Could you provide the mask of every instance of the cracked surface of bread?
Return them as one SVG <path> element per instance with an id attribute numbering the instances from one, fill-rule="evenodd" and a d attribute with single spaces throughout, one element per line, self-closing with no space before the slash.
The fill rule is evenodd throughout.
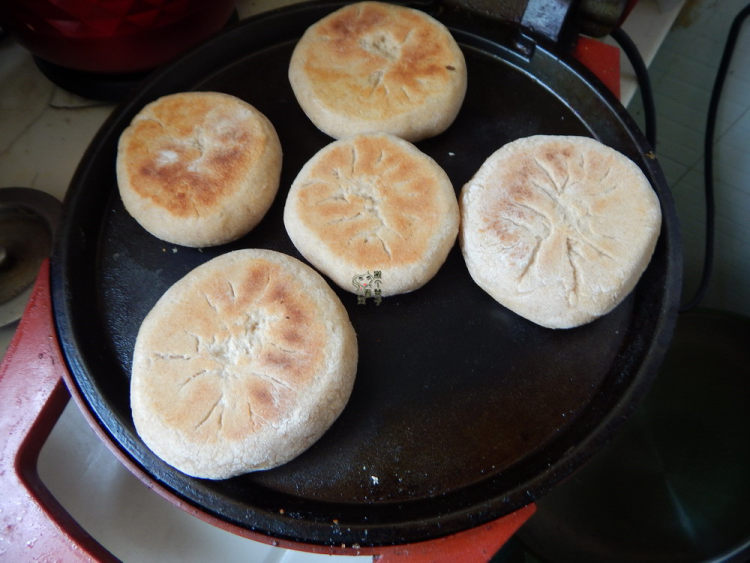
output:
<path id="1" fill-rule="evenodd" d="M 245 472 L 273 468 L 299 455 L 320 437 L 338 417 L 347 402 L 355 379 L 358 352 L 355 332 L 341 301 L 318 273 L 295 258 L 274 251 L 249 249 L 226 253 L 194 269 L 168 289 L 145 318 L 138 333 L 134 350 L 131 384 L 131 407 L 136 429 L 146 445 L 163 460 L 188 475 L 221 480 Z"/>
<path id="2" fill-rule="evenodd" d="M 305 164 L 294 181 L 288 195 L 284 211 L 284 224 L 291 239 L 302 255 L 343 289 L 354 291 L 352 280 L 355 275 L 378 270 L 382 272 L 382 296 L 408 292 L 419 288 L 435 275 L 444 262 L 457 237 L 459 217 L 456 195 L 449 178 L 437 163 L 410 143 L 392 135 L 375 134 L 357 136 L 334 142 L 323 148 Z"/>
<path id="3" fill-rule="evenodd" d="M 295 48 L 290 62 L 289 79 L 296 97 L 303 110 L 317 127 L 334 138 L 380 131 L 397 135 L 409 141 L 415 141 L 442 133 L 454 120 L 466 95 L 467 73 L 463 54 L 447 28 L 426 13 L 397 5 L 375 2 L 360 2 L 341 8 L 313 25 L 306 31 Z"/>
<path id="4" fill-rule="evenodd" d="M 552 328 L 569 328 L 587 323 L 613 309 L 630 293 L 650 261 L 660 232 L 661 212 L 658 198 L 642 171 L 627 157 L 593 139 L 584 137 L 539 135 L 512 141 L 491 155 L 463 188 L 460 196 L 461 216 L 460 243 L 468 269 L 474 281 L 501 304 L 535 323 Z"/>
<path id="5" fill-rule="evenodd" d="M 263 217 L 272 203 L 278 189 L 282 157 L 280 142 L 273 126 L 265 116 L 251 105 L 233 96 L 216 92 L 183 92 L 162 97 L 144 107 L 123 132 L 119 140 L 116 168 L 119 191 L 126 210 L 149 232 L 161 240 L 190 247 L 212 246 L 232 241 L 250 231 Z"/>

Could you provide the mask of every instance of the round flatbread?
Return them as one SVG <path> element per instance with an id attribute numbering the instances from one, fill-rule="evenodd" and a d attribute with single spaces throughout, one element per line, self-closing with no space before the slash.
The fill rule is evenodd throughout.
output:
<path id="1" fill-rule="evenodd" d="M 304 112 L 319 129 L 337 139 L 360 133 L 387 132 L 412 142 L 442 133 L 456 118 L 465 96 L 467 81 L 466 65 L 462 52 L 446 27 L 424 12 L 395 5 L 376 2 L 362 2 L 345 6 L 311 26 L 296 45 L 289 65 L 289 79 L 295 95 Z"/>
<path id="2" fill-rule="evenodd" d="M 119 140 L 116 168 L 119 191 L 125 208 L 142 227 L 161 240 L 190 247 L 214 246 L 235 240 L 255 227 L 268 210 L 278 190 L 282 158 L 281 145 L 272 123 L 253 106 L 233 96 L 215 92 L 183 92 L 160 98 L 144 107 L 123 132 Z"/>
<path id="3" fill-rule="evenodd" d="M 284 211 L 284 223 L 291 240 L 302 255 L 343 289 L 356 293 L 364 290 L 360 276 L 374 276 L 379 285 L 370 289 L 383 297 L 412 291 L 422 286 L 435 275 L 444 262 L 457 237 L 459 217 L 456 195 L 449 178 L 437 163 L 410 143 L 392 135 L 375 134 L 357 136 L 331 143 L 316 154 L 304 165 L 290 188 Z"/>
<path id="4" fill-rule="evenodd" d="M 271 468 L 291 460 L 319 439 L 341 413 L 350 396 L 356 372 L 358 351 L 355 332 L 338 297 L 317 272 L 295 258 L 274 251 L 249 249 L 223 254 L 189 272 L 163 295 L 143 321 L 137 336 L 132 363 L 131 408 L 137 433 L 155 454 L 182 472 L 197 477 L 220 479 L 251 471 Z"/>
<path id="5" fill-rule="evenodd" d="M 469 272 L 476 283 L 501 304 L 535 323 L 552 328 L 570 328 L 586 323 L 610 311 L 629 294 L 650 261 L 660 232 L 661 214 L 659 201 L 649 182 L 637 165 L 622 154 L 592 139 L 584 137 L 540 135 L 517 140 L 504 146 L 486 160 L 472 179 L 464 186 L 460 197 L 461 213 L 460 243 Z"/>

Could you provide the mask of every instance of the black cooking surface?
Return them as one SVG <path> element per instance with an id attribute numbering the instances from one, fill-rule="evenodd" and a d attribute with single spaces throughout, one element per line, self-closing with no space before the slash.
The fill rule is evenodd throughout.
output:
<path id="1" fill-rule="evenodd" d="M 564 63 L 540 46 L 529 60 L 504 46 L 512 43 L 514 31 L 457 13 L 441 13 L 467 56 L 468 94 L 457 120 L 443 135 L 416 144 L 445 168 L 457 192 L 491 153 L 509 140 L 537 133 L 591 135 L 630 156 L 646 171 L 662 201 L 664 226 L 652 263 L 632 295 L 607 316 L 575 330 L 555 331 L 536 326 L 500 306 L 471 281 L 457 244 L 435 278 L 416 292 L 361 305 L 354 294 L 336 289 L 358 334 L 360 360 L 352 398 L 337 423 L 309 450 L 283 467 L 216 482 L 186 477 L 160 461 L 139 441 L 131 422 L 128 392 L 130 363 L 137 330 L 145 314 L 172 283 L 213 256 L 243 247 L 269 248 L 300 258 L 283 228 L 282 211 L 288 189 L 301 166 L 331 139 L 316 129 L 299 108 L 286 77 L 290 54 L 301 32 L 332 8 L 321 4 L 284 10 L 243 22 L 152 78 L 137 96 L 119 108 L 92 143 L 69 189 L 63 226 L 52 264 L 53 303 L 60 339 L 75 383 L 102 427 L 152 477 L 185 500 L 233 524 L 274 536 L 308 543 L 378 545 L 423 540 L 471 527 L 526 505 L 585 460 L 632 409 L 661 360 L 674 324 L 681 274 L 677 229 L 671 199 L 658 167 L 624 110 L 582 70 Z M 114 165 L 118 135 L 142 106 L 163 94 L 185 90 L 219 90 L 243 98 L 267 115 L 278 131 L 285 154 L 280 189 L 273 206 L 258 228 L 232 244 L 201 250 L 167 244 L 146 233 L 124 210 L 117 192 Z"/>

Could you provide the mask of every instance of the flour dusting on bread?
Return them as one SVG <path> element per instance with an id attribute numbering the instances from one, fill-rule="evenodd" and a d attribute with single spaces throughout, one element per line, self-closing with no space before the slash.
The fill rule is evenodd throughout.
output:
<path id="1" fill-rule="evenodd" d="M 308 28 L 296 46 L 290 62 L 289 77 L 295 96 L 305 113 L 320 130 L 337 139 L 361 133 L 384 132 L 396 135 L 410 141 L 416 141 L 439 134 L 448 128 L 457 116 L 464 99 L 467 83 L 467 72 L 463 53 L 446 27 L 424 12 L 396 5 L 377 2 L 360 2 L 343 7 Z"/>
<path id="2" fill-rule="evenodd" d="M 412 291 L 424 285 L 435 275 L 444 262 L 457 237 L 459 217 L 456 195 L 448 176 L 437 163 L 410 143 L 392 135 L 372 134 L 352 137 L 331 143 L 319 151 L 305 164 L 292 184 L 284 209 L 284 223 L 290 238 L 302 255 L 343 289 L 354 291 L 353 278 L 368 271 L 381 273 L 383 297 Z"/>
<path id="3" fill-rule="evenodd" d="M 245 249 L 224 254 L 197 267 L 169 288 L 146 316 L 138 332 L 133 357 L 131 384 L 131 410 L 138 434 L 155 454 L 182 472 L 197 477 L 221 479 L 252 471 L 273 468 L 294 458 L 319 439 L 341 413 L 348 400 L 356 373 L 358 352 L 355 332 L 340 300 L 318 273 L 295 258 L 270 250 Z"/>
<path id="4" fill-rule="evenodd" d="M 593 139 L 582 137 L 539 135 L 512 141 L 491 155 L 463 188 L 460 199 L 462 221 L 460 239 L 466 264 L 474 281 L 499 302 L 527 319 L 551 328 L 569 328 L 586 323 L 610 311 L 628 295 L 649 263 L 660 231 L 661 213 L 658 198 L 641 170 L 627 157 Z"/>
<path id="5" fill-rule="evenodd" d="M 216 92 L 183 92 L 162 97 L 144 107 L 123 132 L 119 140 L 116 168 L 119 191 L 125 208 L 143 228 L 161 240 L 186 246 L 199 247 L 219 245 L 236 239 L 253 229 L 267 212 L 278 190 L 282 157 L 281 145 L 273 125 L 259 110 L 236 97 Z"/>

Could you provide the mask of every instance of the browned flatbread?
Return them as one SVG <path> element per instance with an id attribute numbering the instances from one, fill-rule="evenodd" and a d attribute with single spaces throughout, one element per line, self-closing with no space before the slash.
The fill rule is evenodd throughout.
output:
<path id="1" fill-rule="evenodd" d="M 404 293 L 419 288 L 435 275 L 444 262 L 457 237 L 459 217 L 456 196 L 449 178 L 437 163 L 410 143 L 392 135 L 376 134 L 356 136 L 331 143 L 311 158 L 301 170 L 291 186 L 284 210 L 284 224 L 291 239 L 302 255 L 343 289 L 357 293 L 352 280 L 359 275 L 381 271 L 382 296 Z"/>
<path id="2" fill-rule="evenodd" d="M 441 23 L 423 12 L 395 5 L 376 2 L 360 2 L 340 9 L 319 21 L 308 29 L 296 46 L 290 62 L 289 77 L 294 92 L 303 110 L 318 128 L 335 138 L 370 132 L 388 132 L 412 142 L 441 133 L 455 120 L 466 93 L 467 75 L 463 54 L 450 33 Z"/>
<path id="3" fill-rule="evenodd" d="M 660 231 L 661 213 L 658 198 L 638 166 L 622 154 L 592 139 L 583 137 L 540 135 L 517 140 L 504 146 L 487 159 L 461 192 L 461 246 L 468 269 L 474 281 L 500 303 L 533 322 L 549 328 L 570 328 L 586 323 L 610 311 L 628 295 L 649 263 Z"/>
<path id="4" fill-rule="evenodd" d="M 219 256 L 191 271 L 164 294 L 143 321 L 134 348 L 131 385 L 131 407 L 136 429 L 148 447 L 166 462 L 190 476 L 218 479 L 279 465 L 302 453 L 328 429 L 346 405 L 355 379 L 358 352 L 355 332 L 341 301 L 316 271 L 290 256 L 267 250 L 240 250 Z"/>
<path id="5" fill-rule="evenodd" d="M 119 191 L 126 210 L 150 233 L 167 242 L 194 247 L 212 246 L 232 241 L 250 231 L 263 217 L 272 203 L 278 189 L 282 157 L 280 142 L 273 126 L 265 116 L 250 104 L 230 95 L 213 92 L 184 92 L 163 97 L 149 104 L 140 111 L 120 137 L 116 166 Z"/>

